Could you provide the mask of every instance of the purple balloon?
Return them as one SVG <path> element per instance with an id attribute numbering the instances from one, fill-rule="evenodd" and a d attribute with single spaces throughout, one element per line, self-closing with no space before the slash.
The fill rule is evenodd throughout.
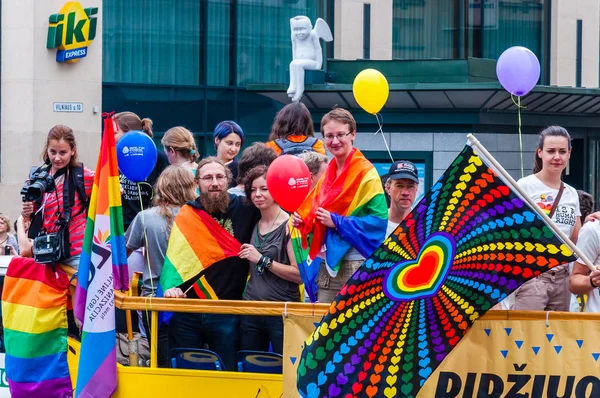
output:
<path id="1" fill-rule="evenodd" d="M 496 67 L 496 71 L 498 79 L 503 88 L 512 94 L 518 96 L 523 96 L 527 94 L 534 88 L 538 81 L 540 76 L 540 64 L 535 54 L 527 48 L 519 46 L 514 46 L 504 51 L 498 59 Z"/>

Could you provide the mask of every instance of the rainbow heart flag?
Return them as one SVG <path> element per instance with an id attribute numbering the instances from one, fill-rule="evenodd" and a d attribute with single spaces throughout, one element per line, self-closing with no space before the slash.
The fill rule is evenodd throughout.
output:
<path id="1" fill-rule="evenodd" d="M 190 283 L 194 283 L 199 279 L 194 288 L 200 298 L 219 299 L 212 289 L 205 278 L 199 278 L 202 272 L 217 262 L 229 257 L 237 256 L 242 245 L 205 211 L 185 204 L 176 217 L 172 226 L 166 255 L 160 279 L 159 295 L 168 289 Z"/>
<path id="2" fill-rule="evenodd" d="M 504 170 L 495 169 L 492 161 L 484 156 L 485 149 L 474 151 L 473 146 L 467 145 L 444 174 L 404 221 L 364 263 L 340 291 L 323 320 L 306 342 L 298 368 L 298 388 L 304 398 L 322 396 L 415 397 L 429 377 L 469 330 L 474 321 L 526 281 L 556 266 L 573 261 L 572 243 L 562 241 L 557 235 L 551 222 L 547 224 L 536 205 L 531 206 L 514 185 Z"/>
<path id="3" fill-rule="evenodd" d="M 83 324 L 76 388 L 76 397 L 108 397 L 117 389 L 116 361 L 116 340 L 114 306 L 114 290 L 128 290 L 128 273 L 120 190 L 114 135 L 116 122 L 112 116 L 104 120 L 104 130 L 89 207 L 83 246 L 79 268 L 75 305 L 75 315 Z"/>
<path id="4" fill-rule="evenodd" d="M 67 362 L 67 308 L 69 281 L 67 274 L 58 267 L 55 273 L 51 266 L 35 263 L 32 258 L 14 257 L 10 263 L 5 277 L 2 298 L 2 309 L 5 345 L 6 349 L 5 366 L 11 396 L 16 398 L 43 397 L 49 396 L 62 397 L 71 397 L 73 392 Z"/>

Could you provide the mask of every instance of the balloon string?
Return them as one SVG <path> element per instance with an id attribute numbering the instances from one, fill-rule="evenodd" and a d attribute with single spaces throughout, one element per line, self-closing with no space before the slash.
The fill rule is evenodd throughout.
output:
<path id="1" fill-rule="evenodd" d="M 154 195 L 154 190 L 151 184 L 147 182 L 138 182 L 138 189 L 139 191 L 139 186 L 143 184 L 148 185 L 146 186 L 150 187 L 151 192 L 150 201 L 153 199 Z M 141 196 L 141 192 L 140 194 L 140 198 L 141 208 L 143 210 L 142 200 Z"/>
<path id="2" fill-rule="evenodd" d="M 142 223 L 144 235 L 145 247 L 144 258 L 148 261 L 146 261 L 148 269 L 151 287 L 152 292 L 155 292 L 152 273 L 148 251 L 149 246 L 148 241 L 146 230 L 145 217 L 142 196 L 141 189 L 141 185 L 144 184 L 151 185 L 145 182 L 139 183 L 138 181 L 137 185 L 138 191 L 138 195 L 140 200 L 140 204 Z M 145 311 L 146 319 L 150 326 L 150 319 L 148 309 L 146 305 Z M 152 297 L 154 293 L 149 296 L 149 300 L 150 306 L 152 303 Z M 145 332 L 150 333 L 150 330 Z M 153 189 L 152 192 L 153 195 Z"/>
<path id="3" fill-rule="evenodd" d="M 517 96 L 517 102 L 515 102 L 513 95 L 514 94 L 511 94 L 511 98 L 513 102 L 517 107 L 518 119 L 518 132 L 519 138 L 520 156 L 521 176 L 523 179 L 524 175 L 524 169 L 523 154 L 522 133 L 521 129 L 522 125 L 521 114 L 521 108 L 526 108 L 525 106 L 521 106 L 521 96 Z"/>
<path id="4" fill-rule="evenodd" d="M 391 152 L 384 134 L 383 131 L 383 117 L 381 114 L 377 113 L 375 116 L 379 127 L 378 130 L 373 134 L 376 135 L 379 133 L 381 133 L 385 146 L 392 163 L 394 162 L 394 159 Z"/>

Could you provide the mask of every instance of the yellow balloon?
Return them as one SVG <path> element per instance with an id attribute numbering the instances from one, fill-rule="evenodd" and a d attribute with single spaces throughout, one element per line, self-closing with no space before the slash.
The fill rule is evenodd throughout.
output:
<path id="1" fill-rule="evenodd" d="M 380 111 L 387 101 L 389 94 L 389 87 L 386 79 L 382 73 L 374 69 L 365 69 L 356 76 L 353 83 L 353 95 L 358 104 L 367 112 L 374 115 Z"/>

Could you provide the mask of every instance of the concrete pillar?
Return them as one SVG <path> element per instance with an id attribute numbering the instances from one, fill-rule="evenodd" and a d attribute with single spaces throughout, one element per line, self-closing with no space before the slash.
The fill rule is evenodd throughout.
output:
<path id="1" fill-rule="evenodd" d="M 370 59 L 377 60 L 388 60 L 392 58 L 392 37 L 393 15 L 393 0 L 335 0 L 334 55 L 335 59 L 352 60 L 363 58 L 363 22 L 364 4 L 371 4 Z"/>
<path id="2" fill-rule="evenodd" d="M 50 14 L 58 14 L 67 1 L 51 0 L 40 1 L 28 0 L 2 0 L 2 41 L 0 131 L 1 152 L 0 159 L 0 212 L 6 213 L 13 221 L 19 215 L 21 203 L 19 192 L 31 166 L 41 164 L 41 154 L 49 129 L 56 124 L 63 124 L 73 128 L 78 145 L 78 157 L 88 168 L 95 169 L 101 134 L 102 64 L 102 0 L 82 0 L 82 8 L 98 7 L 96 37 L 88 47 L 88 55 L 75 63 L 57 63 L 56 58 L 57 49 L 46 49 Z M 75 102 L 83 104 L 83 111 L 79 113 L 54 112 L 54 102 Z"/>
<path id="3" fill-rule="evenodd" d="M 599 82 L 599 47 L 598 42 L 600 35 L 600 2 L 596 0 L 552 0 L 551 35 L 551 84 L 562 86 L 576 86 L 576 64 L 577 20 L 582 20 L 583 31 L 582 36 L 582 87 L 598 88 Z"/>

